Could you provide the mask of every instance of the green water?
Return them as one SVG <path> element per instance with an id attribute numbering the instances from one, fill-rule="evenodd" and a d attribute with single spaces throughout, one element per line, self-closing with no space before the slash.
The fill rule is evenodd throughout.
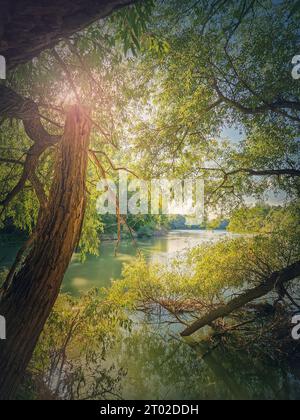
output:
<path id="1" fill-rule="evenodd" d="M 92 288 L 97 287 L 108 287 L 113 279 L 117 279 L 121 277 L 122 268 L 124 263 L 129 263 L 135 259 L 137 255 L 137 247 L 133 245 L 131 241 L 123 241 L 120 246 L 116 257 L 115 254 L 115 242 L 103 242 L 100 248 L 100 257 L 89 257 L 83 265 L 78 259 L 78 256 L 75 255 L 71 264 L 66 274 L 63 285 L 62 291 L 77 295 L 86 292 Z M 173 231 L 164 237 L 158 237 L 150 239 L 139 240 L 137 244 L 138 248 L 144 255 L 148 261 L 156 261 L 165 263 L 191 248 L 203 243 L 213 243 L 229 235 L 223 231 L 205 232 L 207 231 Z"/>
<path id="2" fill-rule="evenodd" d="M 167 236 L 141 240 L 137 242 L 138 249 L 130 241 L 122 241 L 118 250 L 117 256 L 115 256 L 115 242 L 102 242 L 99 251 L 100 256 L 89 256 L 85 262 L 81 263 L 78 255 L 74 255 L 72 261 L 63 281 L 62 291 L 77 296 L 88 291 L 92 288 L 109 287 L 111 280 L 120 278 L 122 269 L 124 263 L 129 263 L 135 259 L 139 248 L 148 261 L 159 261 L 164 263 L 191 248 L 203 243 L 213 243 L 229 235 L 223 231 L 216 231 L 212 232 L 202 231 L 171 231 Z M 7 269 L 13 262 L 17 252 L 22 242 L 12 238 L 8 235 L 2 235 L 0 238 L 0 268 Z"/>
<path id="3" fill-rule="evenodd" d="M 236 347 L 220 347 L 207 354 L 206 344 L 199 342 L 195 345 L 178 339 L 178 327 L 168 331 L 159 323 L 149 326 L 142 325 L 137 318 L 132 333 L 123 335 L 116 340 L 117 344 L 107 363 L 124 368 L 126 374 L 121 382 L 121 394 L 124 399 L 249 399 L 300 399 L 300 367 L 298 372 L 292 371 L 285 364 L 279 363 L 267 357 L 254 356 L 247 353 L 246 349 L 240 350 Z M 120 278 L 123 264 L 134 260 L 138 250 L 129 242 L 122 242 L 117 257 L 114 256 L 115 243 L 105 242 L 101 245 L 99 257 L 88 257 L 85 263 L 81 264 L 75 254 L 66 274 L 61 291 L 77 296 L 95 287 L 109 287 L 111 280 Z M 205 243 L 213 243 L 230 235 L 225 232 L 185 231 L 173 231 L 168 236 L 138 241 L 138 247 L 149 261 L 159 261 L 165 264 L 192 247 Z M 2 236 L 0 240 L 0 268 L 8 268 L 15 256 L 20 244 Z"/>

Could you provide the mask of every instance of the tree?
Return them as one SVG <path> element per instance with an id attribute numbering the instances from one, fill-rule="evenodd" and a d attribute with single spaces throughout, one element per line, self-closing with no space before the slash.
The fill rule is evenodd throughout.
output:
<path id="1" fill-rule="evenodd" d="M 52 8 L 26 8 L 26 19 L 18 18 L 21 1 L 9 6 L 1 19 L 1 53 L 7 56 L 10 73 L 6 85 L 0 85 L 1 159 L 0 224 L 8 218 L 34 232 L 20 251 L 0 293 L 0 313 L 7 316 L 9 340 L 0 346 L 0 367 L 4 373 L 0 381 L 0 398 L 12 398 L 46 320 L 56 299 L 64 272 L 77 245 L 84 224 L 85 249 L 92 249 L 97 221 L 95 216 L 96 184 L 100 177 L 105 179 L 119 167 L 128 171 L 126 162 L 133 162 L 132 176 L 142 173 L 145 178 L 165 174 L 179 177 L 204 177 L 206 181 L 207 201 L 218 209 L 223 206 L 222 216 L 250 194 L 261 196 L 269 189 L 285 192 L 292 202 L 299 198 L 299 84 L 288 77 L 290 60 L 298 43 L 299 10 L 295 1 L 269 2 L 267 8 L 256 0 L 224 1 L 162 1 L 150 29 L 146 23 L 153 1 L 140 2 L 104 23 L 96 22 L 80 34 L 76 32 L 99 17 L 129 1 L 100 2 L 111 6 L 102 10 L 98 1 L 55 3 L 58 19 L 52 15 Z M 286 241 L 286 233 L 270 238 L 264 234 L 253 241 L 239 241 L 205 250 L 206 257 L 196 251 L 193 263 L 196 274 L 189 278 L 169 273 L 158 278 L 159 269 L 141 265 L 129 272 L 139 284 L 142 276 L 147 298 L 151 297 L 188 328 L 187 322 L 179 315 L 189 310 L 203 323 L 228 314 L 256 297 L 269 294 L 276 284 L 284 296 L 286 283 L 299 274 L 299 254 L 295 237 L 297 217 L 292 216 L 291 243 Z M 239 288 L 253 282 L 253 289 L 232 302 L 219 302 L 222 291 L 230 286 Z M 244 138 L 234 144 L 219 139 L 225 126 L 237 128 Z M 18 43 L 14 29 L 5 22 L 15 19 L 15 28 L 25 27 L 24 36 Z M 117 217 L 118 234 L 126 218 Z M 211 289 L 209 294 L 203 287 L 203 276 Z M 39 54 L 39 59 L 15 68 Z M 279 253 L 275 253 L 278 237 L 281 244 Z M 203 302 L 198 293 L 206 293 L 207 300 Z M 170 296 L 181 298 L 179 302 L 168 300 Z M 139 48 L 143 53 L 137 60 L 136 55 Z M 66 113 L 68 122 L 62 135 Z M 69 110 L 68 102 L 78 104 Z M 35 9 L 36 17 L 28 18 Z M 68 38 L 57 44 L 63 35 Z"/>
<path id="2" fill-rule="evenodd" d="M 256 287 L 233 299 L 225 305 L 213 310 L 200 319 L 195 322 L 184 330 L 181 334 L 184 337 L 189 336 L 193 334 L 204 327 L 212 325 L 213 322 L 221 318 L 224 318 L 230 315 L 246 305 L 265 296 L 277 288 L 284 287 L 286 283 L 292 281 L 300 275 L 300 263 L 299 261 L 278 272 L 274 272 L 269 278 L 264 280 L 263 284 Z"/>
<path id="3" fill-rule="evenodd" d="M 73 102 L 76 106 L 61 108 L 51 104 L 51 93 L 47 97 L 47 88 L 44 79 L 39 85 L 37 74 L 43 77 L 42 65 L 31 63 L 9 74 L 7 86 L 0 84 L 0 114 L 6 136 L 10 131 L 11 137 L 3 138 L 5 146 L 1 160 L 5 193 L 1 192 L 1 221 L 10 215 L 16 216 L 19 203 L 15 200 L 23 195 L 25 206 L 31 212 L 29 226 L 34 225 L 33 232 L 27 243 L 20 250 L 0 293 L 0 312 L 5 316 L 7 323 L 7 340 L 0 345 L 1 372 L 0 399 L 10 399 L 14 397 L 42 330 L 57 298 L 64 275 L 72 256 L 80 241 L 83 225 L 95 227 L 97 222 L 90 223 L 85 217 L 94 201 L 91 193 L 87 204 L 87 177 L 92 125 L 115 147 L 114 143 L 99 123 L 95 123 L 79 95 L 71 73 L 63 58 L 64 54 L 53 49 L 51 53 L 45 52 L 48 61 L 53 65 L 53 57 L 73 91 Z M 75 34 L 73 40 L 80 41 L 75 33 L 101 17 L 108 16 L 113 10 L 134 2 L 117 0 L 116 1 L 60 2 L 51 7 L 44 4 L 39 5 L 35 2 L 27 3 L 25 9 L 23 2 L 17 2 L 12 5 L 8 2 L 2 2 L 5 7 L 1 16 L 1 53 L 7 57 L 9 70 L 27 62 L 48 48 L 53 48 L 62 38 Z M 137 46 L 140 33 L 144 28 L 150 1 L 120 16 L 116 23 L 117 31 L 107 40 L 106 49 L 111 48 L 114 37 L 126 34 L 125 50 L 130 48 L 133 41 Z M 14 91 L 15 86 L 29 94 L 31 79 L 35 89 L 43 85 L 47 114 L 41 114 L 39 104 L 32 98 L 25 98 Z M 68 42 L 72 57 L 79 61 L 90 83 L 99 88 L 88 65 L 83 62 L 76 43 Z M 94 163 L 101 176 L 107 174 L 93 151 Z M 20 140 L 26 151 L 19 156 Z M 95 40 L 95 35 L 90 40 L 88 31 L 85 35 L 88 43 Z M 8 119 L 18 121 L 9 128 Z M 128 18 L 134 26 L 131 31 L 128 23 Z M 33 189 L 39 205 L 31 195 Z M 23 28 L 21 37 L 13 31 L 19 31 Z M 31 70 L 29 75 L 25 76 L 28 65 Z M 105 158 L 113 165 L 109 158 L 102 149 Z M 51 130 L 43 125 L 42 121 L 51 126 Z M 101 32 L 101 25 L 96 23 L 97 30 Z M 58 109 L 59 117 L 52 115 Z M 108 113 L 112 110 L 105 104 Z M 47 87 L 51 92 L 51 82 Z M 95 231 L 90 237 L 95 238 Z M 50 72 L 46 70 L 48 78 Z M 24 128 L 20 127 L 20 120 Z"/>
<path id="4" fill-rule="evenodd" d="M 49 4 L 43 1 L 16 1 L 12 3 L 8 0 L 0 0 L 1 13 L 0 22 L 0 54 L 6 58 L 8 71 L 31 60 L 47 49 L 52 48 L 64 38 L 68 38 L 75 33 L 82 30 L 92 23 L 111 14 L 114 11 L 120 8 L 134 3 L 134 0 L 107 0 L 101 1 L 97 0 L 79 1 L 75 2 L 68 0 L 61 1 L 57 0 Z"/>
<path id="5" fill-rule="evenodd" d="M 255 1 L 223 2 L 213 2 L 217 10 L 207 12 L 206 2 L 188 2 L 174 10 L 172 2 L 166 2 L 154 29 L 163 32 L 171 48 L 162 58 L 156 59 L 148 52 L 140 66 L 145 82 L 150 81 L 147 93 L 152 99 L 153 107 L 149 107 L 149 124 L 142 120 L 136 129 L 135 143 L 137 148 L 144 150 L 142 165 L 153 172 L 162 170 L 166 173 L 204 177 L 206 182 L 207 201 L 216 206 L 227 205 L 227 209 L 240 203 L 244 195 L 251 194 L 263 195 L 267 190 L 285 191 L 294 197 L 299 195 L 299 95 L 299 83 L 291 77 L 291 60 L 297 50 L 299 8 L 294 7 L 297 2 L 286 1 L 276 4 L 267 1 L 268 7 Z M 234 132 L 234 142 L 227 141 L 228 137 L 228 127 Z M 183 13 L 188 14 L 182 25 L 177 18 Z M 151 143 L 144 140 L 151 137 Z"/>
<path id="6" fill-rule="evenodd" d="M 172 2 L 165 2 L 154 25 L 155 30 L 164 33 L 170 48 L 160 59 L 147 52 L 136 71 L 148 88 L 144 95 L 151 98 L 148 120 L 142 116 L 134 126 L 133 144 L 139 152 L 140 163 L 149 177 L 161 172 L 184 178 L 189 176 L 205 178 L 207 210 L 216 210 L 223 216 L 240 207 L 242 216 L 249 218 L 246 230 L 261 228 L 244 204 L 247 197 L 263 199 L 269 191 L 279 193 L 296 206 L 300 191 L 299 130 L 300 114 L 299 83 L 291 77 L 291 61 L 297 50 L 299 25 L 299 1 L 285 1 L 278 3 L 267 1 L 263 6 L 259 1 L 243 1 L 213 2 L 212 9 L 207 11 L 207 2 L 186 2 L 175 10 Z M 183 296 L 189 295 L 190 304 L 183 299 L 178 303 L 179 311 L 174 311 L 175 302 L 162 298 L 159 303 L 178 319 L 183 304 L 193 312 L 193 303 L 204 312 L 198 321 L 185 331 L 184 335 L 189 335 L 204 326 L 237 310 L 242 310 L 251 301 L 270 294 L 275 289 L 280 298 L 285 295 L 285 284 L 299 277 L 299 255 L 292 261 L 285 257 L 293 247 L 286 244 L 299 224 L 299 211 L 292 214 L 293 226 L 288 232 L 281 232 L 282 249 L 284 265 L 271 268 L 274 261 L 267 237 L 276 231 L 276 224 L 268 224 L 260 253 L 269 253 L 260 263 L 258 254 L 257 263 L 268 267 L 268 272 L 257 278 L 253 288 L 245 291 L 238 298 L 214 308 L 213 299 L 202 302 L 199 292 L 202 288 L 204 274 L 207 270 L 207 283 L 212 288 L 212 280 L 208 274 L 215 275 L 215 269 L 208 266 L 218 267 L 219 275 L 215 277 L 227 288 L 231 286 L 231 281 L 239 283 L 239 262 L 240 249 L 231 243 L 234 254 L 229 252 L 226 246 L 217 248 L 220 252 L 219 264 L 211 258 L 204 265 L 202 252 L 195 255 L 199 260 L 199 276 L 190 287 L 195 287 L 196 303 L 186 287 L 182 292 Z M 165 280 L 172 276 L 169 272 L 160 285 L 154 280 L 156 290 L 148 288 L 154 296 L 151 304 L 158 300 L 157 293 L 164 292 Z M 224 139 L 224 130 L 232 128 L 236 139 Z M 251 269 L 243 274 L 244 287 L 253 276 Z M 245 259 L 250 259 L 252 249 L 250 244 L 245 253 Z M 182 24 L 177 17 L 183 14 L 187 15 Z M 282 219 L 289 216 L 286 209 L 281 214 Z M 230 265 L 231 256 L 236 263 L 236 267 Z M 283 222 L 277 217 L 278 227 Z M 173 295 L 179 292 L 174 286 Z M 186 320 L 181 318 L 182 324 L 186 325 Z M 229 260 L 224 256 L 227 251 Z"/>
<path id="7" fill-rule="evenodd" d="M 149 265 L 143 260 L 125 267 L 122 280 L 114 283 L 110 293 L 113 299 L 119 300 L 130 308 L 135 308 L 147 314 L 152 323 L 151 314 L 154 318 L 161 308 L 169 313 L 170 319 L 164 316 L 165 323 L 176 323 L 183 327 L 182 336 L 187 337 L 206 327 L 212 327 L 217 331 L 230 331 L 235 324 L 244 326 L 244 322 L 255 322 L 257 318 L 261 323 L 259 305 L 266 306 L 275 318 L 280 316 L 282 306 L 292 311 L 299 307 L 297 289 L 298 279 L 300 275 L 299 212 L 299 205 L 293 205 L 286 208 L 274 210 L 257 235 L 238 237 L 231 240 L 225 239 L 213 245 L 200 246 L 192 250 L 186 258 L 181 258 L 168 268 L 158 263 Z M 253 312 L 256 307 L 257 313 Z"/>
<path id="8" fill-rule="evenodd" d="M 68 115 L 64 134 L 59 146 L 55 171 L 55 178 L 52 185 L 49 198 L 41 209 L 35 232 L 30 241 L 30 248 L 21 269 L 15 273 L 13 267 L 1 290 L 0 311 L 5 317 L 7 322 L 7 341 L 1 342 L 0 353 L 1 372 L 0 393 L 1 399 L 9 399 L 14 395 L 24 372 L 30 360 L 38 339 L 56 301 L 64 275 L 80 237 L 86 206 L 86 178 L 90 129 L 90 123 L 84 111 L 78 107 L 73 107 Z"/>

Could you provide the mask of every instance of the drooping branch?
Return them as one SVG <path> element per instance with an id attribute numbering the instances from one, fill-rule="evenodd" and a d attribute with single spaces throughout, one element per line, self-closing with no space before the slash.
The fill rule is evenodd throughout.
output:
<path id="1" fill-rule="evenodd" d="M 299 177 L 300 175 L 300 170 L 294 169 L 287 169 L 289 168 L 283 169 L 277 169 L 271 170 L 273 169 L 260 170 L 256 170 L 243 168 L 235 171 L 233 171 L 227 174 L 227 175 L 231 176 L 240 173 L 244 173 L 249 175 L 250 176 L 282 176 Z"/>
<path id="2" fill-rule="evenodd" d="M 70 86 L 74 94 L 78 104 L 80 104 L 80 97 L 78 93 L 77 88 L 74 82 L 71 74 L 68 68 L 68 67 L 64 61 L 60 56 L 56 50 L 57 49 L 54 49 L 53 48 L 52 53 L 54 57 L 58 63 L 62 68 Z"/>
<path id="3" fill-rule="evenodd" d="M 23 121 L 24 126 L 27 136 L 35 143 L 43 143 L 49 145 L 54 145 L 60 140 L 61 136 L 53 135 L 49 134 L 42 124 L 41 121 L 41 115 L 39 114 L 38 105 L 31 99 L 24 98 L 10 88 L 2 85 L 0 85 L 0 118 L 18 119 Z"/>
<path id="4" fill-rule="evenodd" d="M 74 43 L 73 43 L 69 40 L 67 40 L 66 43 L 70 51 L 77 59 L 82 69 L 87 76 L 90 82 L 92 88 L 97 90 L 102 99 L 102 101 L 105 95 L 105 91 L 101 85 L 97 81 L 93 74 L 91 69 L 84 58 L 77 49 Z"/>
<path id="5" fill-rule="evenodd" d="M 112 189 L 111 189 L 107 180 L 107 173 L 104 168 L 97 156 L 97 153 L 102 153 L 92 150 L 88 150 L 96 167 L 99 172 L 99 178 L 103 179 L 106 183 L 107 188 L 110 195 L 116 204 L 116 211 L 118 230 L 118 238 L 117 243 L 115 249 L 115 256 L 117 256 L 118 248 L 120 244 L 121 240 L 121 226 L 124 225 L 126 226 L 130 234 L 132 241 L 133 245 L 135 246 L 139 254 L 141 257 L 141 253 L 134 236 L 134 232 L 128 223 L 125 216 L 122 216 L 120 211 L 119 198 Z M 105 153 L 104 156 L 108 157 Z M 118 169 L 121 170 L 127 170 L 125 169 Z M 138 176 L 132 173 L 136 177 Z"/>
<path id="6" fill-rule="evenodd" d="M 265 112 L 269 110 L 275 111 L 285 110 L 296 111 L 300 111 L 300 100 L 288 100 L 280 98 L 280 99 L 277 98 L 270 102 L 266 101 L 251 85 L 240 73 L 233 59 L 228 51 L 228 42 L 224 49 L 225 54 L 236 77 L 241 84 L 248 90 L 251 95 L 259 100 L 263 104 L 254 108 L 254 113 L 260 113 Z M 218 93 L 220 97 L 224 97 L 220 90 L 216 79 L 214 79 L 214 84 Z M 292 117 L 285 113 L 283 115 L 290 117 Z M 248 108 L 244 107 L 245 113 Z"/>
<path id="7" fill-rule="evenodd" d="M 13 199 L 21 192 L 24 187 L 26 183 L 33 175 L 38 165 L 40 156 L 44 153 L 48 146 L 37 144 L 39 145 L 33 145 L 30 149 L 28 153 L 24 164 L 24 168 L 21 176 L 17 184 L 7 195 L 1 202 L 0 200 L 0 205 L 4 207 L 4 208 L 8 206 Z"/>
<path id="8" fill-rule="evenodd" d="M 300 261 L 297 262 L 279 271 L 274 273 L 260 285 L 231 300 L 228 304 L 222 306 L 214 310 L 195 322 L 181 333 L 181 336 L 186 337 L 191 335 L 203 328 L 210 325 L 218 319 L 226 317 L 251 302 L 269 294 L 273 290 L 275 290 L 286 283 L 295 279 L 300 276 Z"/>
<path id="9" fill-rule="evenodd" d="M 136 173 L 129 169 L 125 167 L 119 167 L 115 166 L 115 165 L 108 155 L 103 151 L 90 150 L 90 153 L 95 155 L 99 154 L 103 155 L 108 162 L 112 170 L 116 172 L 119 171 L 123 171 L 128 173 L 132 175 L 136 178 L 138 179 L 139 177 Z"/>
<path id="10" fill-rule="evenodd" d="M 71 89 L 75 97 L 78 104 L 82 104 L 81 99 L 75 83 L 72 76 L 71 72 L 66 64 L 59 54 L 54 48 L 52 51 L 53 56 L 61 67 L 65 75 Z M 117 146 L 107 132 L 94 120 L 90 117 L 89 116 L 90 121 L 93 125 L 106 139 L 108 143 L 109 144 L 110 144 L 115 148 L 117 148 Z M 83 70 L 87 67 L 85 66 L 84 65 Z"/>
<path id="11" fill-rule="evenodd" d="M 23 164 L 24 168 L 21 176 L 17 184 L 0 203 L 4 208 L 8 206 L 11 201 L 20 193 L 29 179 L 35 179 L 35 172 L 42 154 L 50 147 L 55 145 L 61 140 L 61 136 L 50 134 L 44 127 L 41 122 L 41 118 L 39 113 L 37 104 L 30 99 L 25 99 L 8 87 L 0 85 L 0 116 L 6 118 L 13 118 L 22 120 L 26 134 L 34 143 L 27 153 L 25 161 Z M 2 161 L 8 163 L 13 163 L 3 158 Z M 34 183 L 37 187 L 37 182 Z"/>

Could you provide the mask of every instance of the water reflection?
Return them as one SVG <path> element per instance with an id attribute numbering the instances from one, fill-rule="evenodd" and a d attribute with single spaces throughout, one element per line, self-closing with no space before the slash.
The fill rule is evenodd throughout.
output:
<path id="1" fill-rule="evenodd" d="M 233 399 L 237 400 L 268 399 L 300 399 L 300 383 L 295 380 L 286 367 L 281 365 L 262 355 L 254 356 L 244 351 L 240 352 L 235 348 L 222 346 L 208 353 L 208 345 L 204 343 L 195 343 L 191 344 L 178 340 L 174 337 L 162 336 L 150 327 L 146 327 L 121 340 L 113 356 L 119 366 L 123 366 L 127 370 L 127 374 L 123 381 L 123 399 L 149 399 L 160 400 L 164 399 L 203 400 Z"/>

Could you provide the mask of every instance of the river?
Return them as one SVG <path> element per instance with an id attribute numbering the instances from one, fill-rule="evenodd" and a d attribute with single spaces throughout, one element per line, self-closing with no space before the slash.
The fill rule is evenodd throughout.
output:
<path id="1" fill-rule="evenodd" d="M 120 278 L 124 263 L 129 263 L 135 259 L 139 249 L 149 262 L 161 262 L 166 263 L 174 258 L 178 255 L 198 245 L 206 243 L 213 243 L 229 235 L 226 231 L 206 231 L 196 230 L 194 231 L 180 230 L 169 232 L 166 236 L 140 240 L 135 245 L 130 241 L 122 241 L 115 257 L 115 242 L 102 242 L 100 249 L 100 255 L 97 257 L 90 256 L 84 264 L 80 263 L 78 255 L 74 255 L 73 260 L 66 274 L 63 284 L 62 291 L 67 292 L 75 296 L 86 292 L 92 288 L 109 287 L 111 280 Z"/>
<path id="2" fill-rule="evenodd" d="M 122 397 L 126 399 L 196 399 L 273 399 L 300 398 L 300 389 L 299 382 L 286 366 L 270 359 L 255 358 L 245 350 L 218 348 L 205 356 L 207 348 L 198 343 L 196 347 L 179 339 L 165 335 L 158 327 L 152 325 L 134 329 L 130 335 L 126 335 L 120 339 L 110 359 L 118 366 L 124 368 L 126 374 L 122 380 Z M 123 265 L 134 260 L 138 249 L 130 242 L 125 241 L 120 244 L 117 257 L 115 254 L 115 242 L 102 242 L 100 249 L 100 255 L 96 257 L 89 256 L 85 262 L 81 263 L 77 255 L 74 256 L 63 282 L 62 291 L 77 297 L 93 288 L 109 287 L 111 280 L 120 278 Z M 148 261 L 159 261 L 167 264 L 178 255 L 200 244 L 215 242 L 231 234 L 222 231 L 172 231 L 166 236 L 138 241 L 138 247 L 145 256 Z M 9 268 L 21 243 L 9 241 L 4 237 L 0 238 L 0 267 Z"/>
<path id="3" fill-rule="evenodd" d="M 130 241 L 122 241 L 115 257 L 115 249 L 116 243 L 112 241 L 102 242 L 99 251 L 99 256 L 88 256 L 84 264 L 80 260 L 79 255 L 74 254 L 72 261 L 66 274 L 62 286 L 62 292 L 70 294 L 77 297 L 93 288 L 109 287 L 112 279 L 116 279 L 120 278 L 124 263 L 129 263 L 134 260 L 139 249 L 150 263 L 152 261 L 165 263 L 173 259 L 178 255 L 198 245 L 206 243 L 213 243 L 227 236 L 235 236 L 223 231 L 181 230 L 176 231 L 170 231 L 166 236 L 143 239 L 138 240 L 136 246 Z M 0 268 L 7 269 L 11 265 L 22 242 L 13 238 L 8 235 L 2 235 L 0 238 Z"/>

